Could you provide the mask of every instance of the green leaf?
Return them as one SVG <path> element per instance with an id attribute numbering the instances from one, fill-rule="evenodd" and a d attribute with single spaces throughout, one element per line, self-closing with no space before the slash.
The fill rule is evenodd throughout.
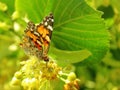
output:
<path id="1" fill-rule="evenodd" d="M 68 64 L 81 62 L 82 61 L 86 59 L 90 56 L 91 56 L 91 52 L 87 50 L 74 51 L 70 51 L 60 50 L 53 47 L 50 49 L 50 53 L 52 57 L 53 58 L 58 61 L 56 62 L 60 65 L 64 66 Z M 54 54 L 55 52 L 55 56 Z"/>
<path id="2" fill-rule="evenodd" d="M 108 51 L 109 41 L 109 37 L 108 32 L 106 29 L 105 24 L 103 19 L 101 19 L 101 12 L 99 12 L 93 9 L 89 6 L 88 6 L 84 0 L 58 0 L 60 1 L 54 0 L 33 0 L 16 0 L 16 9 L 19 13 L 20 11 L 20 16 L 23 17 L 27 14 L 28 18 L 36 23 L 40 22 L 43 18 L 51 12 L 53 13 L 55 21 L 54 25 L 54 29 L 51 42 L 52 41 L 55 47 L 61 50 L 71 51 L 77 51 L 86 49 L 90 51 L 92 54 L 88 59 L 83 61 L 84 62 L 91 63 L 95 63 L 101 60 L 106 53 L 107 49 Z M 57 55 L 59 60 L 62 60 L 60 56 L 56 54 Z M 77 57 L 78 57 L 79 60 L 79 54 Z"/>
<path id="3" fill-rule="evenodd" d="M 15 5 L 16 9 L 20 14 L 21 18 L 22 17 L 26 16 L 27 13 L 28 18 L 32 21 L 37 22 L 35 23 L 39 23 L 44 17 L 45 16 L 51 12 L 52 12 L 51 9 L 53 5 L 50 4 L 53 4 L 54 0 L 33 0 L 35 1 L 31 0 L 27 1 L 23 0 L 16 0 L 16 4 Z"/>

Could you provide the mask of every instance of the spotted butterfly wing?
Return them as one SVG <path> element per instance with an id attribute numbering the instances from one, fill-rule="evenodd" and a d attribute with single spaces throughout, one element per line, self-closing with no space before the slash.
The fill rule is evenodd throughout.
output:
<path id="1" fill-rule="evenodd" d="M 39 25 L 35 26 L 36 25 L 32 22 L 28 22 L 28 25 L 25 31 L 25 33 L 22 44 L 21 45 L 27 54 L 32 55 L 34 55 L 41 59 L 44 59 L 44 61 L 49 61 L 49 59 L 47 55 L 51 39 L 51 37 L 53 29 L 53 23 L 54 21 L 53 16 L 54 15 L 50 14 L 49 15 L 44 18 L 44 19 Z"/>
<path id="2" fill-rule="evenodd" d="M 48 15 L 50 16 L 46 16 L 42 22 L 37 26 L 37 31 L 40 35 L 39 43 L 42 43 L 43 47 L 43 54 L 42 58 L 46 61 L 48 61 L 47 53 L 48 53 L 49 48 L 51 40 L 52 33 L 53 29 L 53 21 L 54 23 L 53 15 L 51 14 Z"/>

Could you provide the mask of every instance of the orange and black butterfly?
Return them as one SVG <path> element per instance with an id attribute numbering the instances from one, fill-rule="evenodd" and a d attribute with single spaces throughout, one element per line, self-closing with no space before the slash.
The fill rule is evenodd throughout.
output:
<path id="1" fill-rule="evenodd" d="M 38 25 L 36 25 L 32 22 L 28 22 L 28 24 L 26 30 L 24 31 L 25 33 L 23 39 L 23 41 L 21 45 L 23 49 L 24 49 L 27 54 L 36 56 L 40 59 L 43 59 L 45 61 L 49 61 L 49 59 L 47 55 L 49 47 L 51 41 L 51 37 L 53 29 L 53 27 L 54 19 L 52 14 L 50 14 L 44 18 L 42 22 Z"/>

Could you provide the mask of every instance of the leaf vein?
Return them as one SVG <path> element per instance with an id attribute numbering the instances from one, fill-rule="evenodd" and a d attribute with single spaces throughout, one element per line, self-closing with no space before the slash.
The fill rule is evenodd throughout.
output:
<path id="1" fill-rule="evenodd" d="M 74 18 L 70 19 L 58 24 L 59 25 L 55 25 L 54 28 L 58 27 L 65 24 L 73 21 L 78 20 L 82 18 L 85 18 L 85 16 L 81 16 Z M 85 15 L 88 16 L 92 16 L 94 14 L 89 14 L 91 15 Z"/>
<path id="2" fill-rule="evenodd" d="M 71 11 L 70 15 L 73 15 L 72 14 L 77 7 L 83 3 L 81 2 L 82 3 L 77 3 L 79 4 L 75 6 Z M 72 16 L 68 16 L 70 17 Z"/>
<path id="3" fill-rule="evenodd" d="M 68 7 L 69 9 L 69 5 L 74 1 L 73 0 L 69 1 L 69 2 L 65 7 L 63 11 L 62 11 L 60 16 L 58 22 L 60 21 L 64 14 L 67 9 Z"/>

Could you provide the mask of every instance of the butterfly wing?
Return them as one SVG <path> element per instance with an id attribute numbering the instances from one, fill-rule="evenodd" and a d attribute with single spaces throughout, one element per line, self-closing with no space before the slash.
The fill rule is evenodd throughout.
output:
<path id="1" fill-rule="evenodd" d="M 37 32 L 36 31 L 36 27 L 34 23 L 30 22 L 29 21 L 26 29 L 25 32 L 24 30 L 25 34 L 23 38 L 23 42 L 22 40 L 21 46 L 25 51 L 26 54 L 31 55 L 38 56 L 36 57 L 40 58 L 42 57 L 43 47 L 42 49 L 42 44 L 39 43 L 39 45 L 37 41 L 39 40 L 39 37 L 33 33 Z"/>
<path id="2" fill-rule="evenodd" d="M 54 15 L 50 14 L 49 15 L 45 17 L 43 21 L 37 26 L 37 31 L 40 35 L 40 41 L 38 41 L 42 43 L 43 51 L 43 58 L 46 57 L 49 49 L 51 38 L 52 33 L 53 29 L 53 23 L 54 21 L 53 16 Z"/>

